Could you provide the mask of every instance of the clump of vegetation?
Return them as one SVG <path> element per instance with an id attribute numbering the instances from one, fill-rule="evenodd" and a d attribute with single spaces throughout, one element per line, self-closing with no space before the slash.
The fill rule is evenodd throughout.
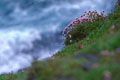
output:
<path id="1" fill-rule="evenodd" d="M 96 10 L 94 11 L 92 11 L 84 12 L 83 16 L 82 14 L 79 20 L 79 18 L 76 18 L 76 20 L 72 22 L 64 29 L 62 34 L 64 35 L 65 39 L 64 44 L 65 42 L 65 46 L 66 45 L 72 44 L 81 40 L 85 38 L 91 31 L 96 29 L 97 28 L 101 26 L 98 24 L 102 24 L 98 22 L 101 22 L 99 21 L 104 22 L 105 21 L 104 12 L 103 10 L 100 15 Z M 94 26 L 94 24 L 96 24 L 97 22 L 98 26 Z"/>

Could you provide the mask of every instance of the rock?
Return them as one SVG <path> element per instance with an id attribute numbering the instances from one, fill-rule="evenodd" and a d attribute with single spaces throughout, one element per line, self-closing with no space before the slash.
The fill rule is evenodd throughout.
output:
<path id="1" fill-rule="evenodd" d="M 117 53 L 120 53 L 120 45 L 116 50 Z"/>
<path id="2" fill-rule="evenodd" d="M 88 63 L 84 63 L 82 66 L 83 70 L 85 71 L 89 71 L 92 67 L 92 65 Z"/>
<path id="3" fill-rule="evenodd" d="M 84 71 L 89 71 L 92 67 L 93 69 L 93 65 L 98 61 L 98 57 L 94 54 L 86 53 L 82 54 L 77 54 L 76 53 L 75 58 L 78 59 L 84 58 L 88 60 L 88 62 L 83 62 L 82 66 L 80 67 L 82 67 Z"/>
<path id="4" fill-rule="evenodd" d="M 88 59 L 88 60 L 93 62 L 97 61 L 97 57 L 98 58 L 95 54 L 87 53 L 83 53 L 81 54 L 76 54 L 74 57 L 77 59 L 83 58 Z"/>

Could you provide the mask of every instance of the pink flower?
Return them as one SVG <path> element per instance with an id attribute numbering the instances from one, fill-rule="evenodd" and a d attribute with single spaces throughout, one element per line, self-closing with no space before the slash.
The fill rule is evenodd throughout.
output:
<path id="1" fill-rule="evenodd" d="M 66 37 L 66 34 L 62 35 L 65 37 Z"/>
<path id="2" fill-rule="evenodd" d="M 70 43 L 72 43 L 72 40 L 70 40 Z"/>
<path id="3" fill-rule="evenodd" d="M 104 80 L 111 80 L 111 73 L 108 71 L 106 71 L 104 75 Z"/>
<path id="4" fill-rule="evenodd" d="M 71 32 L 69 31 L 66 33 L 69 34 Z"/>
<path id="5" fill-rule="evenodd" d="M 72 38 L 72 35 L 69 35 L 70 38 Z"/>
<path id="6" fill-rule="evenodd" d="M 67 30 L 67 27 L 64 29 Z"/>
<path id="7" fill-rule="evenodd" d="M 83 22 L 83 18 L 80 18 L 80 22 Z"/>
<path id="8" fill-rule="evenodd" d="M 76 22 L 77 21 L 80 19 L 76 18 Z"/>
<path id="9" fill-rule="evenodd" d="M 81 18 L 83 17 L 82 15 Z"/>
<path id="10" fill-rule="evenodd" d="M 115 28 L 115 26 L 113 24 L 111 28 L 113 31 Z"/>
<path id="11" fill-rule="evenodd" d="M 110 55 L 110 52 L 106 51 L 101 51 L 101 55 L 104 56 Z"/>
<path id="12" fill-rule="evenodd" d="M 91 11 L 88 11 L 88 13 L 91 13 Z"/>
<path id="13" fill-rule="evenodd" d="M 88 16 L 87 16 L 85 17 L 84 18 L 84 19 L 88 19 Z"/>
<path id="14" fill-rule="evenodd" d="M 85 14 L 82 15 L 85 16 Z"/>
<path id="15" fill-rule="evenodd" d="M 73 24 L 72 27 L 73 29 L 75 26 L 75 24 Z"/>
<path id="16" fill-rule="evenodd" d="M 78 20 L 74 21 L 74 24 L 79 24 L 80 22 L 79 18 Z"/>
<path id="17" fill-rule="evenodd" d="M 69 25 L 66 27 L 70 27 L 70 23 Z"/>

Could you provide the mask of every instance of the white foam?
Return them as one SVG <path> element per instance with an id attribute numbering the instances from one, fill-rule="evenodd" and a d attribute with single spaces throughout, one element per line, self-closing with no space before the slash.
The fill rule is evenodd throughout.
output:
<path id="1" fill-rule="evenodd" d="M 0 74 L 3 73 L 7 73 L 13 71 L 15 72 L 19 70 L 20 69 L 30 66 L 33 59 L 33 57 L 28 53 L 26 53 L 22 50 L 28 50 L 33 49 L 33 43 L 31 43 L 35 40 L 41 39 L 40 34 L 41 33 L 37 30 L 33 29 L 28 29 L 24 30 L 1 30 L 0 33 Z"/>
<path id="2" fill-rule="evenodd" d="M 19 70 L 27 67 L 31 65 L 32 62 L 34 57 L 37 56 L 38 60 L 42 60 L 46 58 L 51 57 L 55 52 L 55 50 L 51 51 L 49 50 L 51 49 L 46 48 L 47 46 L 46 47 L 42 45 L 42 46 L 39 44 L 42 48 L 39 49 L 39 50 L 35 48 L 34 42 L 36 42 L 36 40 L 42 41 L 40 40 L 42 39 L 41 32 L 43 33 L 44 31 L 43 32 L 38 29 L 30 29 L 26 28 L 26 30 L 24 27 L 24 30 L 16 29 L 6 29 L 0 30 L 0 74 L 13 72 L 17 72 Z M 49 31 L 47 32 L 51 31 L 53 32 L 57 30 L 53 28 L 47 30 Z M 35 50 L 38 50 L 37 53 Z M 58 51 L 57 49 L 56 53 Z M 34 51 L 32 52 L 33 49 Z"/>

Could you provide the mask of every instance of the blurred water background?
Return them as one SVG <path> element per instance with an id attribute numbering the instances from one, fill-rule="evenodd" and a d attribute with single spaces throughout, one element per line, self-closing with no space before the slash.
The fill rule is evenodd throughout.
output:
<path id="1" fill-rule="evenodd" d="M 92 10 L 96 10 L 100 12 L 104 10 L 106 15 L 112 11 L 117 1 L 118 0 L 0 0 L 0 74 L 4 73 L 15 72 L 19 70 L 27 67 L 31 65 L 33 58 L 38 58 L 36 59 L 41 60 L 51 56 L 62 48 L 63 48 L 62 31 L 68 24 L 69 23 L 77 17 L 81 17 L 79 16 L 85 11 Z"/>

